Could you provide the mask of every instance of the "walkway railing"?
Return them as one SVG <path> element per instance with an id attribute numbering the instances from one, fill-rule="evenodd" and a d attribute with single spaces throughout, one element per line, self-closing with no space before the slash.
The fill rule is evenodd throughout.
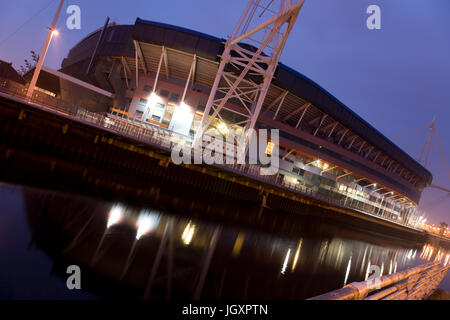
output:
<path id="1" fill-rule="evenodd" d="M 11 90 L 7 87 L 0 86 L 0 91 L 24 101 L 42 107 L 76 118 L 80 120 L 89 122 L 125 135 L 138 139 L 143 142 L 154 144 L 165 148 L 171 150 L 173 146 L 181 142 L 190 145 L 192 142 L 189 137 L 178 134 L 167 129 L 153 125 L 124 118 L 111 114 L 94 113 L 70 103 L 64 101 L 55 97 L 48 96 L 35 90 L 35 92 L 30 100 L 26 98 L 26 90 L 18 88 Z M 385 215 L 388 211 L 386 207 L 381 213 L 377 203 L 370 203 L 365 199 L 357 200 L 351 197 L 340 194 L 331 189 L 324 194 L 322 189 L 322 193 L 317 186 L 312 188 L 303 185 L 295 184 L 291 184 L 285 181 L 278 175 L 261 175 L 260 170 L 261 166 L 256 164 L 224 164 L 217 166 L 243 174 L 275 185 L 340 207 L 352 209 L 365 214 L 387 221 L 413 229 L 420 230 L 406 221 L 399 221 L 390 217 Z"/>
<path id="2" fill-rule="evenodd" d="M 446 274 L 450 267 L 450 265 L 442 266 L 442 262 L 432 262 L 389 275 L 361 282 L 355 282 L 347 285 L 342 288 L 310 299 L 311 300 L 420 300 L 425 299 L 434 292 Z"/>

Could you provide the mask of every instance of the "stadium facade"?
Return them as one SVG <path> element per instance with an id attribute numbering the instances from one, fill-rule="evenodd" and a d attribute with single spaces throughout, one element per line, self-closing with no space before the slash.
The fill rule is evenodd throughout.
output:
<path id="1" fill-rule="evenodd" d="M 280 63 L 276 72 L 257 122 L 256 128 L 280 129 L 280 177 L 284 184 L 291 186 L 301 186 L 338 199 L 360 203 L 362 211 L 396 220 L 407 220 L 409 225 L 417 223 L 417 206 L 423 189 L 431 184 L 432 174 L 373 127 L 321 87 L 298 72 Z M 88 90 L 94 95 L 87 95 L 70 87 L 54 90 L 57 86 L 45 84 L 45 74 L 37 85 L 45 92 L 70 100 L 83 105 L 90 111 L 97 112 L 139 123 L 143 126 L 155 126 L 192 139 L 197 131 L 218 67 L 225 40 L 176 26 L 142 20 L 138 18 L 134 25 L 122 25 L 110 24 L 91 33 L 70 50 L 59 71 L 44 70 L 48 78 L 57 77 L 76 87 Z M 238 112 L 242 105 L 238 100 L 231 100 L 226 107 Z M 190 111 L 182 110 L 179 105 L 182 98 Z M 212 124 L 220 133 L 223 129 L 219 121 Z M 230 117 L 236 116 L 235 111 Z"/>

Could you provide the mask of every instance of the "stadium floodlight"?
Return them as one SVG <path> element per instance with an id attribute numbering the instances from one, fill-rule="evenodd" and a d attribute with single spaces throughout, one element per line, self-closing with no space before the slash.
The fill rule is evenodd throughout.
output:
<path id="1" fill-rule="evenodd" d="M 157 94 L 154 92 L 152 92 L 148 98 L 146 105 L 146 107 L 143 115 L 142 116 L 143 121 L 145 121 L 152 108 L 157 104 L 163 102 L 162 98 Z"/>

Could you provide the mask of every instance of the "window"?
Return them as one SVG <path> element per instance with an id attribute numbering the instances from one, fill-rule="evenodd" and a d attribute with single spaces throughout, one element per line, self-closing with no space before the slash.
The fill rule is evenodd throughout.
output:
<path id="1" fill-rule="evenodd" d="M 145 85 L 143 90 L 146 92 L 150 93 L 152 90 L 152 86 Z"/>
<path id="2" fill-rule="evenodd" d="M 137 104 L 137 108 L 145 109 L 147 106 L 147 100 L 145 99 L 141 99 L 143 98 L 139 99 Z"/>
<path id="3" fill-rule="evenodd" d="M 53 97 L 56 97 L 56 94 L 47 90 L 37 87 L 35 87 L 35 90 L 42 92 Z"/>
<path id="4" fill-rule="evenodd" d="M 297 174 L 301 176 L 303 176 L 305 172 L 306 171 L 302 169 L 297 167 L 294 167 L 292 171 Z"/>
<path id="5" fill-rule="evenodd" d="M 151 110 L 151 118 L 152 120 L 157 122 L 161 122 L 162 119 L 165 111 L 165 105 L 163 104 L 156 104 Z"/>
<path id="6" fill-rule="evenodd" d="M 143 112 L 142 111 L 136 110 L 135 113 L 135 118 L 139 120 L 141 120 L 143 115 Z"/>
<path id="7" fill-rule="evenodd" d="M 274 144 L 270 141 L 268 141 L 267 146 L 265 152 L 265 154 L 270 155 L 272 155 L 273 150 L 274 146 Z"/>
<path id="8" fill-rule="evenodd" d="M 160 90 L 160 96 L 163 97 L 167 97 L 165 98 L 169 97 L 169 92 L 165 90 Z"/>
<path id="9" fill-rule="evenodd" d="M 295 162 L 289 158 L 286 158 L 285 161 L 286 161 L 293 164 Z"/>

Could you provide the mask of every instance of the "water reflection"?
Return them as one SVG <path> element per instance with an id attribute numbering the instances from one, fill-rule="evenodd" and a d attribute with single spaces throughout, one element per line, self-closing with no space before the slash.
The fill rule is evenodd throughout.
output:
<path id="1" fill-rule="evenodd" d="M 83 271 L 83 289 L 103 297 L 148 298 L 155 299 L 201 298 L 220 299 L 304 299 L 341 287 L 346 284 L 367 279 L 376 265 L 384 276 L 427 261 L 441 261 L 448 265 L 450 254 L 448 250 L 427 245 L 389 245 L 359 240 L 358 233 L 352 238 L 340 236 L 336 227 L 336 236 L 325 236 L 321 233 L 312 232 L 286 236 L 228 224 L 221 224 L 149 208 L 138 208 L 119 203 L 108 203 L 86 198 L 29 190 L 15 189 L 14 193 L 23 194 L 25 206 L 24 213 L 30 226 L 34 244 L 50 256 L 55 265 L 52 269 L 65 282 L 64 268 L 69 264 L 78 264 Z M 12 214 L 12 210 L 6 210 L 6 216 Z M 25 284 L 14 283 L 20 289 Z M 317 225 L 315 229 L 319 230 L 324 227 Z M 11 266 L 18 262 L 10 261 Z"/>
<path id="2" fill-rule="evenodd" d="M 185 245 L 189 245 L 191 243 L 195 230 L 196 226 L 189 221 L 184 230 L 181 237 L 182 240 Z"/>
<path id="3" fill-rule="evenodd" d="M 427 244 L 422 248 L 422 252 L 420 256 L 423 259 L 428 261 L 432 261 L 436 262 L 439 261 L 443 262 L 443 265 L 446 266 L 449 264 L 450 254 L 448 251 L 440 248 L 436 248 L 428 244 Z"/>

